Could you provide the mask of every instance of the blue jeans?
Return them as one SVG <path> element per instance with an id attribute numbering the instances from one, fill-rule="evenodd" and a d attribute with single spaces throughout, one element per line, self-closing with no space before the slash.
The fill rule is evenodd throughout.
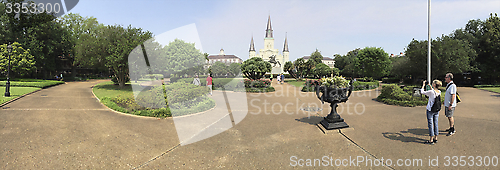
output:
<path id="1" fill-rule="evenodd" d="M 427 119 L 429 131 L 429 135 L 432 136 L 437 136 L 439 133 L 438 124 L 439 112 L 432 112 L 428 110 L 427 111 Z"/>

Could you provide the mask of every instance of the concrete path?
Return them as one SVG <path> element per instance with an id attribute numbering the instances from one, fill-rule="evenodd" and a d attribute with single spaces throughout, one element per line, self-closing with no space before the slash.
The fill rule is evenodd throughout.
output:
<path id="1" fill-rule="evenodd" d="M 101 105 L 91 93 L 91 86 L 101 81 L 70 83 L 42 90 L 5 106 L 0 111 L 0 144 L 1 154 L 0 169 L 207 169 L 287 169 L 291 168 L 322 169 L 429 169 L 429 157 L 433 159 L 437 156 L 440 169 L 454 169 L 458 167 L 445 167 L 445 156 L 500 156 L 499 135 L 497 130 L 500 126 L 500 98 L 498 94 L 470 88 L 458 88 L 463 100 L 456 109 L 456 122 L 457 134 L 447 138 L 443 132 L 437 144 L 432 146 L 421 143 L 428 139 L 425 111 L 425 107 L 416 107 L 410 108 L 386 105 L 373 100 L 379 94 L 378 90 L 354 92 L 348 102 L 340 105 L 338 110 L 351 128 L 325 135 L 315 124 L 330 112 L 329 104 L 322 105 L 313 93 L 305 93 L 288 84 L 280 85 L 273 82 L 276 92 L 261 94 L 247 94 L 248 112 L 242 121 L 229 129 L 206 139 L 186 145 L 180 146 L 173 118 L 162 119 L 135 117 L 114 112 Z M 422 166 L 396 166 L 398 159 L 422 159 Z M 220 113 L 225 102 L 220 101 L 222 93 L 215 92 L 213 98 L 217 100 L 217 108 L 203 114 Z M 390 167 L 377 166 L 376 159 L 393 160 Z M 442 111 L 439 120 L 441 131 L 449 127 Z M 351 160 L 362 157 L 365 161 L 356 166 Z M 318 112 L 303 111 L 307 107 L 324 109 Z M 496 169 L 491 166 L 472 167 L 478 169 Z M 373 164 L 366 167 L 366 159 L 371 159 Z M 240 112 L 236 107 L 231 109 Z"/>

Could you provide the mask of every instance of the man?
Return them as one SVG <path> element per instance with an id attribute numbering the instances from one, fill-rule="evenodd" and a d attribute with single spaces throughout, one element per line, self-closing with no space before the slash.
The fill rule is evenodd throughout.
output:
<path id="1" fill-rule="evenodd" d="M 197 74 L 193 81 L 193 84 L 197 86 L 200 86 L 201 83 L 199 77 L 198 79 L 198 75 Z"/>
<path id="2" fill-rule="evenodd" d="M 447 136 L 450 136 L 456 133 L 456 130 L 454 126 L 454 120 L 453 115 L 455 110 L 456 104 L 456 96 L 457 88 L 455 84 L 453 82 L 453 74 L 451 73 L 447 73 L 445 77 L 445 81 L 447 82 L 445 97 L 444 102 L 445 110 L 445 114 L 449 121 L 450 128 L 446 130 L 448 132 Z"/>

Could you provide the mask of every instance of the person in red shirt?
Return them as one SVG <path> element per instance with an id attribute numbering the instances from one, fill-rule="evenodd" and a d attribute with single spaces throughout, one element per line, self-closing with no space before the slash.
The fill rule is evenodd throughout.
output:
<path id="1" fill-rule="evenodd" d="M 209 93 L 212 97 L 212 77 L 210 73 L 206 80 L 207 82 L 207 86 L 209 90 Z"/>

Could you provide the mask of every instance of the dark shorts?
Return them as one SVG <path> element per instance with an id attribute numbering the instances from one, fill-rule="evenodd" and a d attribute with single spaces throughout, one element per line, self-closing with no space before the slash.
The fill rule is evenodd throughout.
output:
<path id="1" fill-rule="evenodd" d="M 455 108 L 456 107 L 452 107 L 452 108 L 450 111 L 447 106 L 445 109 L 445 116 L 448 117 L 453 117 L 454 112 Z"/>

